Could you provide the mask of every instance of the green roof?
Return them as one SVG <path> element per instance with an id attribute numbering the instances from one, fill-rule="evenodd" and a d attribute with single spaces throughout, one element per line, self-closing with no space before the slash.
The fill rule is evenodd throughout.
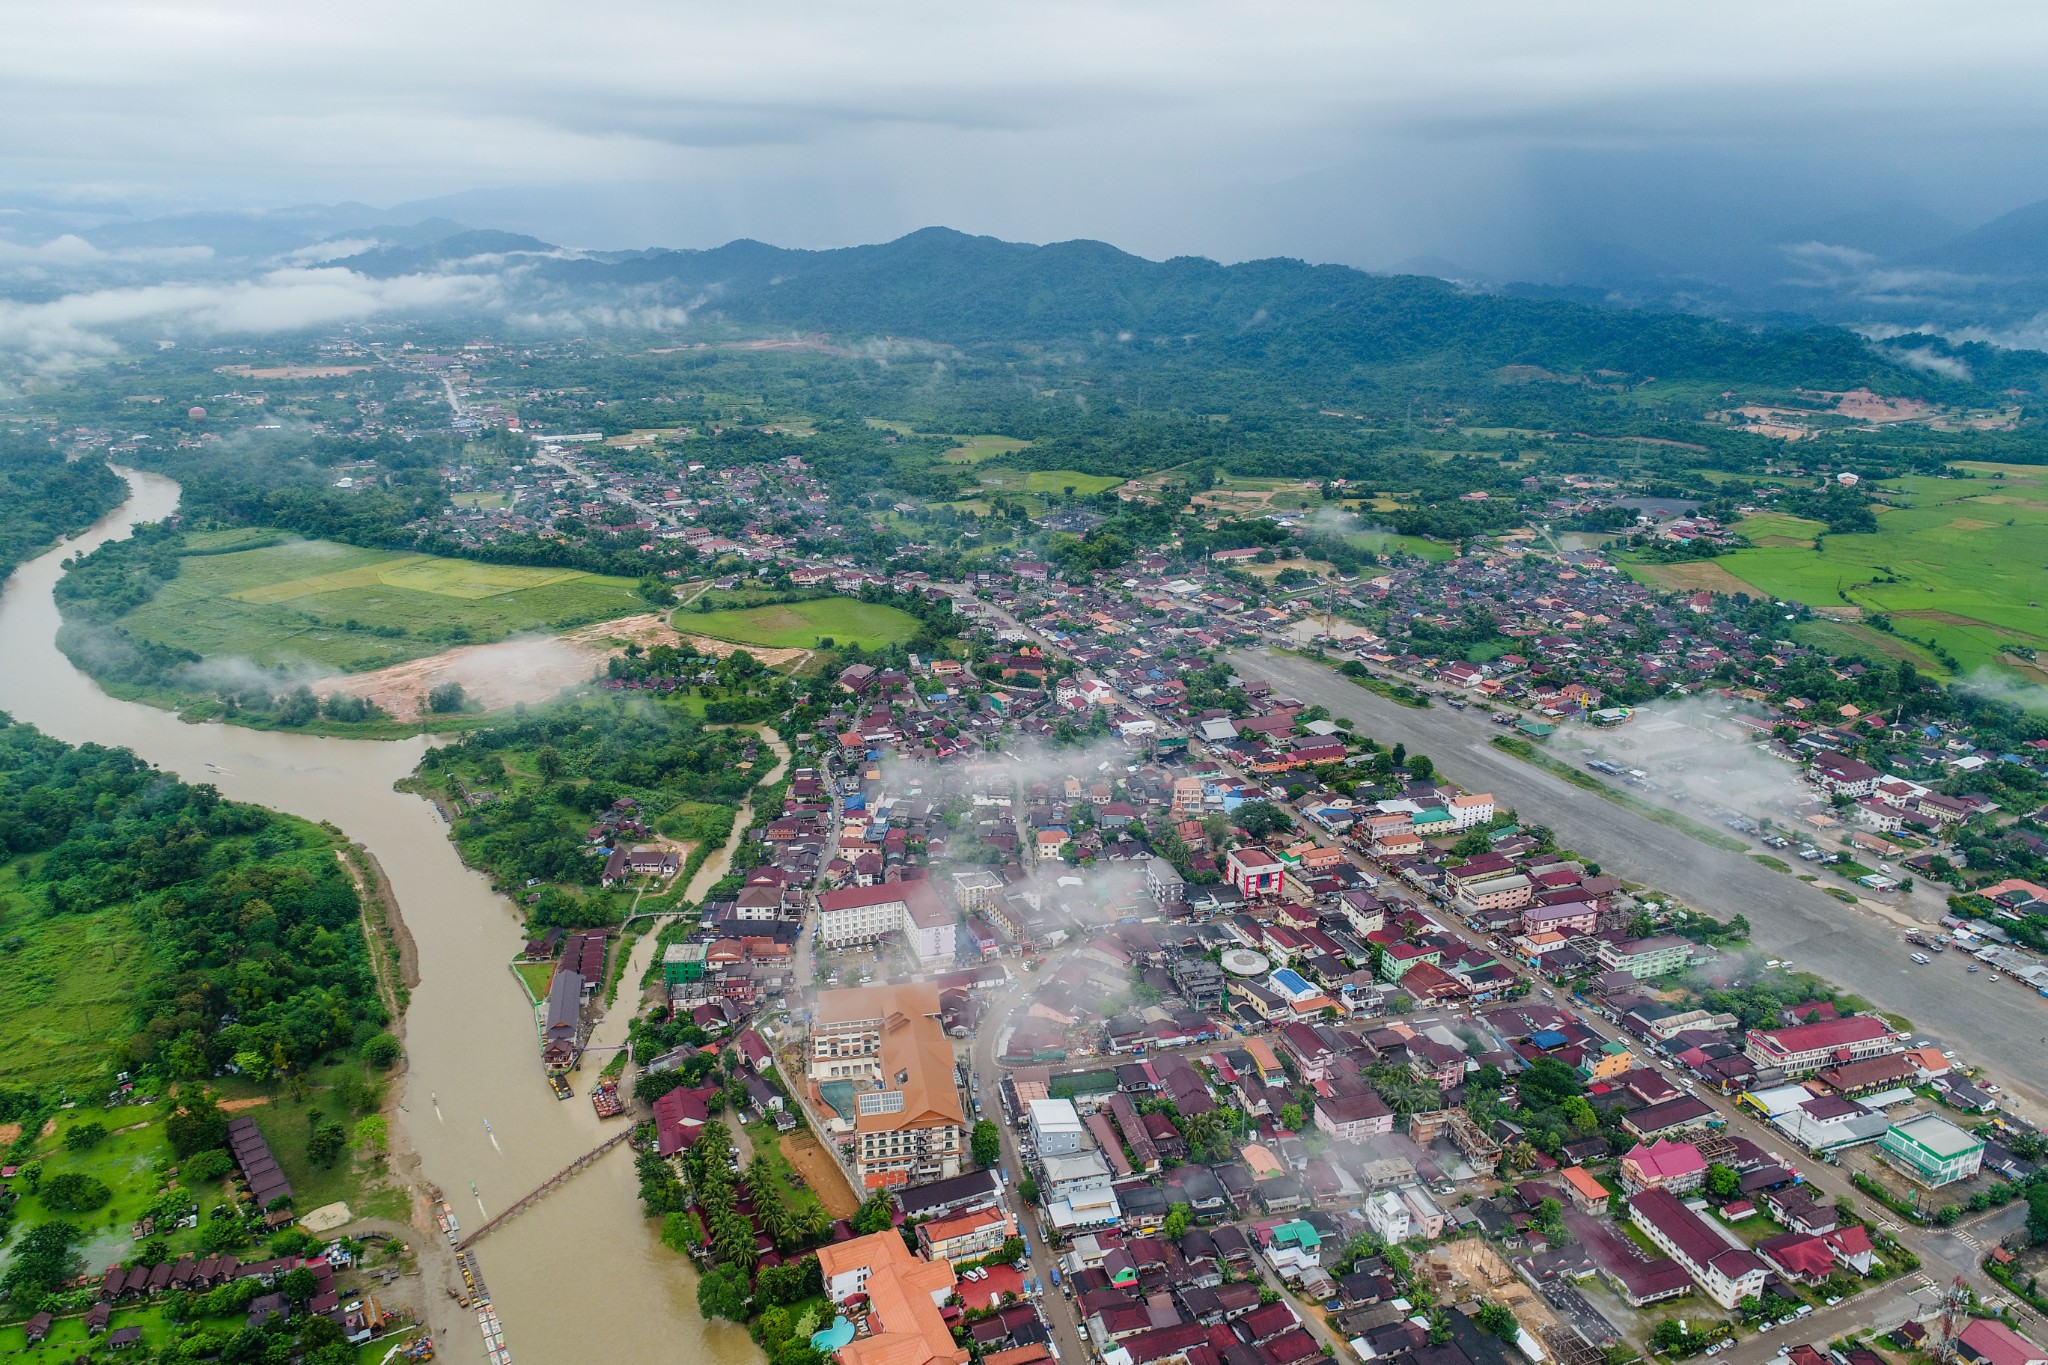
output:
<path id="1" fill-rule="evenodd" d="M 1303 1220 L 1297 1220 L 1273 1227 L 1272 1235 L 1275 1245 L 1297 1244 L 1308 1250 L 1318 1249 L 1320 1245 L 1320 1235 L 1313 1225 Z"/>

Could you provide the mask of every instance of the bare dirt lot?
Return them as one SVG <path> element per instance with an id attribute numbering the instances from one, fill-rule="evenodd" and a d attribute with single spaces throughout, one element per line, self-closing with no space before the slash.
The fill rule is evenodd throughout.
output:
<path id="1" fill-rule="evenodd" d="M 470 700 L 488 710 L 499 710 L 521 702 L 538 703 L 593 677 L 606 659 L 633 643 L 648 648 L 687 641 L 699 652 L 721 659 L 744 645 L 677 633 L 660 613 L 647 613 L 583 627 L 560 637 L 534 637 L 459 648 L 371 672 L 336 676 L 313 685 L 316 692 L 342 691 L 371 700 L 395 717 L 409 720 L 423 714 L 425 696 L 435 687 L 448 682 L 460 682 Z M 745 647 L 770 668 L 804 657 L 807 650 Z"/>
<path id="2" fill-rule="evenodd" d="M 835 1219 L 851 1217 L 859 1208 L 859 1201 L 852 1192 L 840 1167 L 809 1133 L 783 1135 L 777 1140 L 784 1156 L 817 1196 L 825 1211 Z"/>

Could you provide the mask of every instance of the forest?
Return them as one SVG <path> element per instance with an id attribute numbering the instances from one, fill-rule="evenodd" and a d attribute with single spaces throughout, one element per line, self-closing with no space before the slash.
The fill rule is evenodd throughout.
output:
<path id="1" fill-rule="evenodd" d="M 127 486 L 103 461 L 88 458 L 68 463 L 54 447 L 28 437 L 0 437 L 0 526 L 0 578 L 62 536 L 81 532 L 120 502 Z"/>
<path id="2" fill-rule="evenodd" d="M 375 991 L 362 934 L 358 895 L 334 856 L 332 836 L 302 821 L 222 798 L 212 787 L 188 785 L 151 767 L 127 750 L 64 744 L 0 716 L 0 848 L 13 874 L 0 887 L 6 935 L 0 955 L 39 950 L 45 962 L 96 933 L 96 922 L 110 916 L 136 947 L 117 967 L 125 1020 L 99 1040 L 100 1056 L 78 1058 L 79 1082 L 118 1070 L 158 1068 L 176 1078 L 205 1078 L 244 1056 L 277 1073 L 303 1072 L 337 1049 L 366 1042 L 387 1023 Z M 4 1051 L 11 1072 L 26 1060 L 13 1054 L 37 1040 L 18 1037 Z M 35 994 L 34 981 L 17 981 L 16 988 Z"/>
<path id="3" fill-rule="evenodd" d="M 753 736 L 741 731 L 707 728 L 688 711 L 687 699 L 645 694 L 559 702 L 469 734 L 456 744 L 426 752 L 417 780 L 457 812 L 453 832 L 465 859 L 506 888 L 522 888 L 530 929 L 612 923 L 623 912 L 601 893 L 602 849 L 618 842 L 654 843 L 657 836 L 721 843 L 736 810 L 765 767 L 743 768 Z"/>

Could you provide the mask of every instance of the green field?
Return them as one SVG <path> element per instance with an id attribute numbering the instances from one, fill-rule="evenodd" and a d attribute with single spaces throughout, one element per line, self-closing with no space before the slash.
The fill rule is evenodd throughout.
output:
<path id="1" fill-rule="evenodd" d="M 1346 532 L 1342 538 L 1356 549 L 1377 555 L 1410 554 L 1430 561 L 1443 561 L 1456 557 L 1457 547 L 1451 544 L 1384 530 Z"/>
<path id="2" fill-rule="evenodd" d="M 964 463 L 975 463 L 1028 447 L 1031 443 L 1027 440 L 995 435 L 953 436 L 960 444 L 945 453 L 943 458 L 949 461 Z"/>
<path id="3" fill-rule="evenodd" d="M 0 869 L 0 942 L 9 946 L 0 956 L 0 993 L 7 1001 L 7 1027 L 0 1030 L 0 1085 L 33 1087 L 95 1075 L 114 1041 L 127 1035 L 133 1024 L 129 985 L 144 969 L 144 945 L 125 904 L 59 916 L 45 915 L 16 890 L 19 878 L 13 864 Z"/>
<path id="4" fill-rule="evenodd" d="M 185 556 L 179 575 L 149 602 L 120 618 L 122 627 L 140 637 L 214 658 L 246 659 L 262 665 L 313 665 L 348 671 L 364 671 L 438 652 L 454 644 L 491 641 L 525 631 L 555 630 L 648 610 L 631 581 L 570 570 L 493 565 L 417 554 L 397 554 L 318 541 L 291 540 L 261 548 Z"/>
<path id="5" fill-rule="evenodd" d="M 1042 470 L 1024 471 L 1009 469 L 995 469 L 980 474 L 980 481 L 984 488 L 992 490 L 1033 493 L 1050 496 L 1061 495 L 1070 486 L 1077 497 L 1090 496 L 1123 483 L 1125 479 L 1115 476 L 1092 475 L 1072 470 Z"/>
<path id="6" fill-rule="evenodd" d="M 1810 548 L 1816 524 L 1778 515 L 1750 519 L 1738 527 L 1759 544 L 1711 560 L 1712 565 L 1768 594 L 1821 608 L 1845 604 L 1890 616 L 1899 634 L 1935 642 L 1954 655 L 1965 672 L 1995 665 L 2038 681 L 2048 681 L 2048 671 L 2000 652 L 2006 642 L 2048 651 L 2048 574 L 2048 471 L 2034 466 L 1965 465 L 1979 476 L 1971 480 L 1909 475 L 1884 485 L 1896 506 L 1879 509 L 1875 534 L 1825 535 L 1819 553 Z"/>
<path id="7" fill-rule="evenodd" d="M 870 650 L 909 640 L 917 630 L 917 619 L 895 608 L 842 597 L 827 598 L 682 616 L 677 626 L 690 632 L 737 643 L 789 648 L 817 648 L 821 638 L 831 638 L 839 647 L 851 644 Z"/>
<path id="8" fill-rule="evenodd" d="M 1836 655 L 1859 655 L 1872 660 L 1909 660 L 1921 669 L 1938 674 L 1944 671 L 1943 665 L 1924 647 L 1860 623 L 1817 619 L 1794 624 L 1790 633 L 1795 642 Z"/>

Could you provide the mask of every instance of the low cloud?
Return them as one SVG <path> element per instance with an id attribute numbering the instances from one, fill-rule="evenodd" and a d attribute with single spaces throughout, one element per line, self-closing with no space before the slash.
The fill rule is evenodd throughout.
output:
<path id="1" fill-rule="evenodd" d="M 288 332 L 396 313 L 418 313 L 495 304 L 503 294 L 500 279 L 487 275 L 417 274 L 379 280 L 339 267 L 295 267 L 271 271 L 249 280 L 222 283 L 168 284 L 80 292 L 37 303 L 0 302 L 0 352 L 12 351 L 39 367 L 118 350 L 115 333 L 145 329 L 162 335 Z"/>
<path id="2" fill-rule="evenodd" d="M 1970 366 L 1961 358 L 1941 354 L 1928 347 L 1923 346 L 1909 350 L 1886 352 L 1889 357 L 1912 368 L 1965 382 L 1971 381 L 1974 377 Z"/>
<path id="3" fill-rule="evenodd" d="M 1959 686 L 1977 695 L 2039 713 L 2048 712 L 2048 688 L 2040 684 L 2023 682 L 2011 676 L 1986 668 L 1980 668 L 1973 671 Z"/>
<path id="4" fill-rule="evenodd" d="M 116 263 L 151 265 L 182 265 L 211 259 L 214 253 L 210 247 L 204 245 L 103 249 L 75 234 L 65 233 L 34 245 L 0 238 L 0 267 L 17 268 L 25 266 L 52 269 L 74 268 Z"/>

